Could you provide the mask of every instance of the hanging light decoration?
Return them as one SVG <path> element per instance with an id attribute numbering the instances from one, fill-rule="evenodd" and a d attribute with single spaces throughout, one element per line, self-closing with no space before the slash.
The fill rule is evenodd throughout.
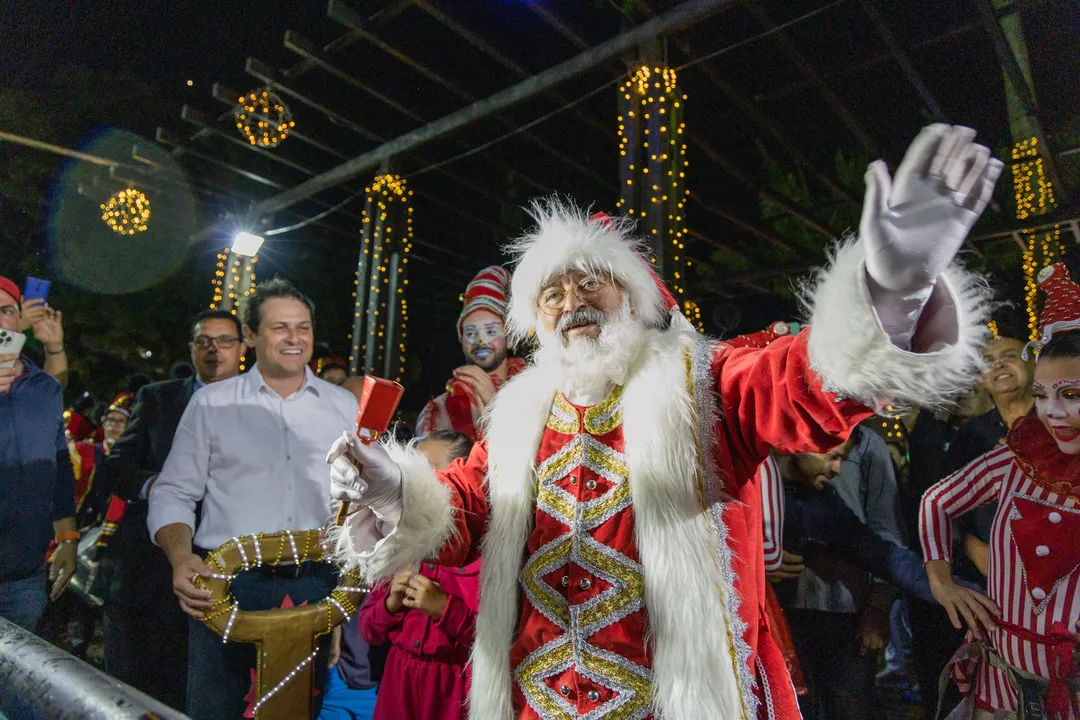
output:
<path id="1" fill-rule="evenodd" d="M 635 69 L 620 87 L 618 125 L 621 198 L 615 206 L 638 221 L 638 229 L 649 241 L 662 266 L 657 268 L 671 284 L 674 296 L 686 316 L 699 327 L 700 309 L 685 296 L 690 266 L 685 250 L 686 230 L 685 208 L 689 192 L 686 185 L 688 161 L 683 112 L 687 97 L 678 86 L 676 70 L 666 66 L 644 64 Z"/>
<path id="2" fill-rule="evenodd" d="M 407 188 L 403 177 L 385 172 L 375 177 L 365 191 L 367 198 L 362 215 L 363 246 L 354 280 L 354 325 L 351 337 L 350 370 L 402 379 L 405 372 L 408 313 L 406 294 L 407 279 L 406 271 L 413 240 L 413 209 L 410 204 L 413 191 Z M 365 287 L 360 286 L 361 279 L 365 281 Z"/>
<path id="3" fill-rule="evenodd" d="M 1012 164 L 1013 184 L 1017 219 L 1022 220 L 1047 213 L 1055 207 L 1056 201 L 1053 184 L 1048 176 L 1036 136 L 1015 143 L 1012 149 Z M 1023 252 L 1023 266 L 1025 289 L 1025 298 L 1030 339 L 1037 340 L 1039 308 L 1036 276 L 1040 269 L 1056 261 L 1061 253 L 1060 226 L 1054 225 L 1050 230 L 1032 231 L 1028 230 L 1021 232 L 1026 242 Z"/>
<path id="4" fill-rule="evenodd" d="M 129 188 L 116 193 L 105 203 L 100 205 L 102 212 L 102 220 L 114 231 L 122 235 L 133 235 L 147 230 L 147 222 L 151 215 L 150 202 L 144 193 L 134 188 Z"/>
<path id="5" fill-rule="evenodd" d="M 237 128 L 250 144 L 260 147 L 275 147 L 287 137 L 289 132 L 295 125 L 291 112 L 288 107 L 279 96 L 267 89 L 256 89 L 238 99 L 238 105 L 233 112 Z"/>

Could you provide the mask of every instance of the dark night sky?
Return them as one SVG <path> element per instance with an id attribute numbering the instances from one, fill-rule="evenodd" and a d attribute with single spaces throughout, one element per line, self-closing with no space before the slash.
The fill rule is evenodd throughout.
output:
<path id="1" fill-rule="evenodd" d="M 269 0 L 261 2 L 130 1 L 124 0 L 77 2 L 66 0 L 3 0 L 0 24 L 0 66 L 18 80 L 31 80 L 74 61 L 96 69 L 128 72 L 146 79 L 180 101 L 190 92 L 205 96 L 206 86 L 215 81 L 242 75 L 244 58 L 252 54 L 268 55 L 273 61 L 286 54 L 281 47 L 281 36 L 288 27 L 311 28 L 325 16 L 325 3 L 312 0 Z M 184 82 L 193 79 L 196 86 L 190 91 Z"/>

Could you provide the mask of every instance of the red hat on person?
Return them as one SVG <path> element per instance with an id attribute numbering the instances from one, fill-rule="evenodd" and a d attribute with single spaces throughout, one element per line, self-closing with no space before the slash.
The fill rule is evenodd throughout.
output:
<path id="1" fill-rule="evenodd" d="M 135 402 L 135 397 L 133 394 L 124 392 L 117 395 L 105 412 L 119 412 L 129 419 L 132 414 Z"/>
<path id="2" fill-rule="evenodd" d="M 504 268 L 500 266 L 489 266 L 480 271 L 467 286 L 464 295 L 464 303 L 457 325 L 459 339 L 462 338 L 464 322 L 468 316 L 478 311 L 484 310 L 490 312 L 505 322 L 507 311 L 507 297 L 510 280 L 510 273 Z"/>
<path id="3" fill-rule="evenodd" d="M 637 254 L 643 264 L 649 271 L 653 277 L 656 287 L 660 295 L 663 306 L 668 313 L 677 311 L 681 312 L 675 299 L 662 278 L 655 268 L 654 264 L 644 257 L 639 251 Z M 587 219 L 591 222 L 595 221 L 600 223 L 607 228 L 615 228 L 615 222 L 610 216 L 603 212 L 596 212 Z"/>
<path id="4" fill-rule="evenodd" d="M 0 275 L 0 290 L 5 292 L 12 296 L 16 303 L 21 303 L 21 293 L 17 285 L 12 281 L 6 277 Z"/>
<path id="5" fill-rule="evenodd" d="M 1043 269 L 1039 274 L 1037 280 L 1046 297 L 1040 320 L 1040 334 L 1038 339 L 1029 343 L 1025 348 L 1025 356 L 1029 347 L 1033 348 L 1038 352 L 1051 340 L 1056 333 L 1080 329 L 1080 285 L 1073 281 L 1064 262 L 1058 262 Z"/>
<path id="6" fill-rule="evenodd" d="M 508 320 L 510 334 L 516 341 L 526 337 L 536 327 L 538 295 L 544 283 L 553 276 L 572 270 L 609 273 L 628 297 L 635 314 L 647 328 L 663 330 L 671 328 L 688 331 L 694 330 L 678 310 L 677 302 L 647 257 L 648 245 L 635 235 L 633 218 L 614 218 L 602 213 L 588 214 L 572 203 L 555 197 L 534 202 L 530 210 L 536 225 L 523 236 L 509 245 L 508 250 L 517 260 L 512 276 Z"/>

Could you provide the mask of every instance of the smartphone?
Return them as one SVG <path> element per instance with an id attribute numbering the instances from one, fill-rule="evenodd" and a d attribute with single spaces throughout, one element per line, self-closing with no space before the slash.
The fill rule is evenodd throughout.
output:
<path id="1" fill-rule="evenodd" d="M 51 285 L 51 281 L 33 277 L 27 277 L 25 286 L 22 297 L 23 302 L 34 299 L 46 300 Z"/>
<path id="2" fill-rule="evenodd" d="M 21 351 L 27 337 L 21 333 L 12 330 L 0 329 L 0 354 L 13 354 L 18 355 Z M 11 368 L 15 366 L 15 360 L 0 362 L 0 367 Z"/>

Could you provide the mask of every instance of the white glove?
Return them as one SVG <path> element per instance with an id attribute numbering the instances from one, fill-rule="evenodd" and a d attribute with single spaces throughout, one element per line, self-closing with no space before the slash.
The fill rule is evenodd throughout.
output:
<path id="1" fill-rule="evenodd" d="M 923 129 L 911 145 L 892 180 L 884 161 L 870 163 L 865 178 L 867 186 L 859 232 L 866 250 L 866 269 L 871 279 L 885 291 L 907 295 L 929 289 L 958 252 L 973 225 L 987 205 L 1003 166 L 1001 161 L 991 158 L 988 147 L 972 143 L 976 132 L 966 127 L 935 124 Z"/>
<path id="2" fill-rule="evenodd" d="M 331 466 L 331 495 L 335 500 L 355 502 L 363 500 L 364 505 L 378 508 L 397 501 L 401 498 L 401 470 L 380 443 L 366 444 L 357 439 L 354 434 L 347 431 L 331 447 L 326 460 Z"/>

